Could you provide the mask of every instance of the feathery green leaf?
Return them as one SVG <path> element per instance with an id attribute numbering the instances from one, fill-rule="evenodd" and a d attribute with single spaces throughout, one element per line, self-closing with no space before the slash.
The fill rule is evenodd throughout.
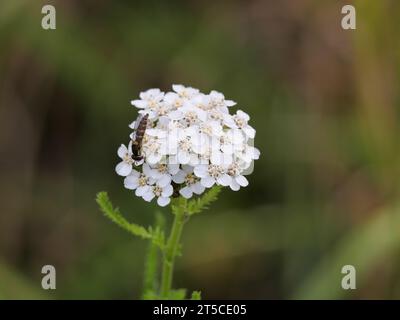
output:
<path id="1" fill-rule="evenodd" d="M 171 202 L 171 209 L 173 214 L 176 215 L 180 213 L 185 210 L 186 210 L 187 200 L 183 197 L 181 196 L 177 198 L 173 198 Z"/>
<path id="2" fill-rule="evenodd" d="M 108 196 L 107 192 L 99 192 L 97 195 L 96 200 L 101 210 L 104 214 L 107 217 L 122 228 L 134 235 L 140 237 L 144 239 L 149 239 L 153 237 L 151 230 L 147 230 L 142 226 L 132 223 L 128 222 L 122 215 L 119 210 L 119 208 L 114 208 Z"/>
<path id="3" fill-rule="evenodd" d="M 218 196 L 222 189 L 222 187 L 220 186 L 215 186 L 210 189 L 203 195 L 197 199 L 193 199 L 189 201 L 187 206 L 188 214 L 191 215 L 198 213 L 208 208 L 210 204 L 216 200 L 217 200 Z"/>

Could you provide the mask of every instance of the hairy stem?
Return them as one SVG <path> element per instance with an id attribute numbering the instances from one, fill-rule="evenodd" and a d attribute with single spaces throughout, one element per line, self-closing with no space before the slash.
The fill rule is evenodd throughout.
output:
<path id="1" fill-rule="evenodd" d="M 160 292 L 161 298 L 168 298 L 172 285 L 173 274 L 174 266 L 175 259 L 177 255 L 181 236 L 186 217 L 186 206 L 187 202 L 186 199 L 182 199 L 182 202 L 179 208 L 175 214 L 174 220 L 163 257 L 162 275 Z"/>

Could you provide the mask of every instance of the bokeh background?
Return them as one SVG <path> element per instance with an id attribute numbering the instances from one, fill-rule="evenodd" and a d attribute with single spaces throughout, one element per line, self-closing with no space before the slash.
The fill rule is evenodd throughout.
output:
<path id="1" fill-rule="evenodd" d="M 146 243 L 127 234 L 102 216 L 94 200 L 97 191 L 106 190 L 130 221 L 146 225 L 153 224 L 156 205 L 150 205 L 130 194 L 114 171 L 117 161 L 116 149 L 129 135 L 128 125 L 137 115 L 130 102 L 141 91 L 155 86 L 168 91 L 173 83 L 191 85 L 205 92 L 215 89 L 221 91 L 252 116 L 252 124 L 257 130 L 255 145 L 263 152 L 247 187 L 236 193 L 226 190 L 207 212 L 193 218 L 185 228 L 183 254 L 177 265 L 175 286 L 202 291 L 204 298 L 266 299 L 351 298 L 400 298 L 400 213 L 398 204 L 400 180 L 399 108 L 400 47 L 399 36 L 400 2 L 395 0 L 325 1 L 302 0 L 200 1 L 108 1 L 102 0 L 38 1 L 0 1 L 0 298 L 71 299 L 135 299 L 140 297 Z M 354 4 L 357 11 L 357 31 L 341 30 L 341 7 L 346 4 Z M 41 28 L 41 7 L 52 3 L 57 9 L 57 30 L 48 32 Z M 41 267 L 48 263 L 57 268 L 57 290 L 41 290 Z M 346 291 L 341 288 L 341 268 L 349 263 L 357 269 L 357 289 Z M 171 214 L 164 208 L 162 213 L 170 220 Z"/>

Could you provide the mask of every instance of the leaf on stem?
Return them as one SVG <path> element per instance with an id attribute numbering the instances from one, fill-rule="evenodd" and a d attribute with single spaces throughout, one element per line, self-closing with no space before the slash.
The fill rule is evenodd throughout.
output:
<path id="1" fill-rule="evenodd" d="M 188 214 L 191 215 L 198 213 L 208 208 L 210 204 L 216 200 L 217 200 L 218 196 L 222 189 L 222 187 L 220 186 L 215 186 L 210 189 L 202 196 L 196 199 L 191 199 L 193 200 L 188 201 L 187 208 Z"/>
<path id="2" fill-rule="evenodd" d="M 122 228 L 136 236 L 140 237 L 144 239 L 148 239 L 152 238 L 151 232 L 147 230 L 142 226 L 132 223 L 128 222 L 122 215 L 119 210 L 119 208 L 114 208 L 108 196 L 107 192 L 99 192 L 97 195 L 96 200 L 101 210 L 104 214 L 107 217 Z"/>
<path id="3" fill-rule="evenodd" d="M 184 198 L 180 196 L 180 197 L 172 199 L 171 206 L 172 213 L 175 215 L 177 215 L 183 211 L 183 213 L 186 209 L 187 204 L 187 200 Z"/>
<path id="4" fill-rule="evenodd" d="M 144 227 L 137 224 L 128 222 L 122 215 L 119 210 L 119 208 L 114 208 L 108 196 L 107 192 L 102 191 L 98 193 L 96 197 L 96 201 L 104 215 L 119 226 L 134 235 L 140 237 L 144 239 L 151 239 L 153 243 L 160 247 L 162 251 L 165 246 L 164 236 L 164 232 L 158 227 L 154 228 L 154 229 L 150 227 L 147 229 Z"/>

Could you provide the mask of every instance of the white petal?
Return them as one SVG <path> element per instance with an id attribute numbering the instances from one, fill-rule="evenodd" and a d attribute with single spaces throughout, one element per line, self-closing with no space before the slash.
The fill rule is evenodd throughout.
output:
<path id="1" fill-rule="evenodd" d="M 158 178 L 157 185 L 160 186 L 162 188 L 163 188 L 168 185 L 171 181 L 171 176 L 168 174 L 164 174 L 159 180 Z"/>
<path id="2" fill-rule="evenodd" d="M 170 202 L 170 198 L 168 197 L 159 197 L 157 200 L 157 204 L 162 207 L 163 207 L 169 204 Z"/>
<path id="3" fill-rule="evenodd" d="M 170 155 L 166 161 L 168 164 L 173 164 L 173 165 L 177 164 L 179 167 L 179 164 L 177 160 L 177 156 L 175 155 Z"/>
<path id="4" fill-rule="evenodd" d="M 168 185 L 163 188 L 162 195 L 164 197 L 170 197 L 173 193 L 173 189 L 172 185 L 168 184 L 170 185 Z"/>
<path id="5" fill-rule="evenodd" d="M 129 128 L 134 129 L 135 127 L 135 125 L 136 121 L 133 121 L 130 125 L 129 123 Z"/>
<path id="6" fill-rule="evenodd" d="M 239 155 L 244 162 L 249 163 L 252 161 L 252 155 L 248 152 L 244 152 L 246 153 L 239 154 Z"/>
<path id="7" fill-rule="evenodd" d="M 177 131 L 176 129 L 176 134 L 177 140 L 180 140 L 178 141 L 185 139 L 187 136 L 187 131 L 189 130 L 179 129 Z"/>
<path id="8" fill-rule="evenodd" d="M 221 150 L 226 154 L 232 154 L 234 151 L 234 147 L 233 145 L 229 143 L 230 144 L 225 144 L 221 146 Z"/>
<path id="9" fill-rule="evenodd" d="M 237 128 L 236 124 L 234 120 L 231 115 L 227 114 L 224 118 L 224 124 L 228 126 L 230 128 Z"/>
<path id="10" fill-rule="evenodd" d="M 131 104 L 134 106 L 138 108 L 143 109 L 147 107 L 147 102 L 142 100 L 133 100 L 132 99 Z"/>
<path id="11" fill-rule="evenodd" d="M 228 186 L 231 182 L 232 179 L 229 175 L 225 174 L 224 174 L 219 177 L 218 178 L 217 180 L 218 184 L 219 184 L 223 186 Z"/>
<path id="12" fill-rule="evenodd" d="M 215 121 L 212 121 L 210 124 L 212 128 L 213 135 L 216 136 L 220 137 L 221 136 L 223 132 L 222 127 L 219 122 Z"/>
<path id="13" fill-rule="evenodd" d="M 117 153 L 120 158 L 123 158 L 128 152 L 128 151 L 127 147 L 123 144 L 121 144 L 121 145 L 118 149 Z"/>
<path id="14" fill-rule="evenodd" d="M 243 140 L 243 135 L 240 130 L 232 130 L 230 135 L 234 144 L 237 144 L 242 143 L 244 139 Z"/>
<path id="15" fill-rule="evenodd" d="M 219 151 L 218 150 L 214 150 L 211 155 L 211 156 L 210 160 L 212 164 L 219 165 L 221 164 L 223 159 L 222 158 L 222 153 Z"/>
<path id="16" fill-rule="evenodd" d="M 157 135 L 157 136 L 163 140 L 165 140 L 162 138 L 166 138 L 168 134 L 168 131 L 165 129 L 156 129 L 158 130 Z"/>
<path id="17" fill-rule="evenodd" d="M 139 111 L 139 113 L 145 114 L 146 112 L 149 116 L 149 119 L 152 120 L 156 120 L 157 116 L 158 116 L 157 112 L 152 111 L 152 110 L 147 109 L 143 112 Z"/>
<path id="18" fill-rule="evenodd" d="M 149 189 L 148 191 L 143 194 L 143 196 L 142 196 L 145 201 L 150 202 L 155 196 L 152 190 L 153 189 Z"/>
<path id="19" fill-rule="evenodd" d="M 176 174 L 173 176 L 172 175 L 172 179 L 174 182 L 179 184 L 184 182 L 186 174 L 185 172 L 181 170 L 182 171 L 180 171 Z"/>
<path id="20" fill-rule="evenodd" d="M 215 179 L 209 176 L 208 176 L 201 178 L 201 184 L 205 187 L 207 188 L 211 188 L 215 183 L 216 182 Z"/>
<path id="21" fill-rule="evenodd" d="M 179 164 L 176 156 L 172 156 L 172 155 L 176 155 L 178 150 L 178 145 L 177 140 L 170 136 L 168 139 L 167 144 L 167 148 L 169 155 L 170 153 L 169 163 Z"/>
<path id="22" fill-rule="evenodd" d="M 167 139 L 163 138 L 161 139 L 163 140 L 159 140 L 160 144 L 159 146 L 158 153 L 159 153 L 161 157 L 167 155 L 168 153 L 168 148 Z"/>
<path id="23" fill-rule="evenodd" d="M 229 110 L 227 106 L 223 106 L 219 108 L 220 111 L 225 114 L 229 114 Z"/>
<path id="24" fill-rule="evenodd" d="M 147 186 L 141 186 L 136 189 L 135 194 L 136 196 L 141 197 L 148 192 L 151 192 L 152 194 L 151 187 L 146 185 Z"/>
<path id="25" fill-rule="evenodd" d="M 152 171 L 151 167 L 146 163 L 144 163 L 143 166 L 143 172 L 145 176 L 150 177 L 151 177 Z"/>
<path id="26" fill-rule="evenodd" d="M 225 100 L 225 103 L 228 107 L 236 105 L 236 102 L 232 100 Z"/>
<path id="27" fill-rule="evenodd" d="M 236 182 L 241 186 L 244 187 L 246 187 L 249 183 L 247 179 L 247 178 L 242 175 L 238 175 L 240 176 L 235 177 Z"/>
<path id="28" fill-rule="evenodd" d="M 241 110 L 238 110 L 237 113 L 238 116 L 246 121 L 248 121 L 250 119 L 249 115 Z"/>
<path id="29" fill-rule="evenodd" d="M 194 172 L 197 177 L 202 178 L 207 176 L 208 166 L 209 165 L 199 165 L 194 168 Z"/>
<path id="30" fill-rule="evenodd" d="M 155 168 L 152 168 L 150 171 L 149 176 L 154 179 L 160 179 L 162 178 L 164 174 L 160 172 L 160 171 Z"/>
<path id="31" fill-rule="evenodd" d="M 184 151 L 179 151 L 177 156 L 178 160 L 178 162 L 182 164 L 186 164 L 189 163 L 190 159 L 190 156 L 188 152 Z"/>
<path id="32" fill-rule="evenodd" d="M 188 199 L 192 197 L 193 195 L 193 193 L 190 187 L 187 186 L 179 190 L 179 192 L 184 198 Z"/>
<path id="33" fill-rule="evenodd" d="M 166 130 L 168 127 L 169 122 L 170 124 L 170 119 L 166 116 L 161 116 L 159 119 L 157 126 L 163 129 L 164 130 Z"/>
<path id="34" fill-rule="evenodd" d="M 133 175 L 128 175 L 124 180 L 124 184 L 125 188 L 130 189 L 128 190 L 133 190 L 137 188 L 139 184 L 139 182 L 138 177 Z"/>
<path id="35" fill-rule="evenodd" d="M 192 148 L 193 151 L 198 154 L 201 155 L 205 154 L 209 146 L 209 142 L 202 139 L 202 141 L 195 141 L 195 143 L 193 143 Z"/>
<path id="36" fill-rule="evenodd" d="M 260 155 L 260 153 L 259 149 L 258 149 L 254 147 L 253 148 L 253 154 L 252 158 L 255 160 L 258 160 Z"/>
<path id="37" fill-rule="evenodd" d="M 160 153 L 156 152 L 154 153 L 152 153 L 147 156 L 146 159 L 147 160 L 149 164 L 156 164 L 161 160 L 162 156 Z"/>
<path id="38" fill-rule="evenodd" d="M 136 170 L 133 169 L 130 175 L 130 176 L 134 176 L 138 178 L 140 177 L 141 173 Z"/>
<path id="39" fill-rule="evenodd" d="M 195 167 L 201 163 L 201 160 L 199 155 L 195 154 L 191 154 L 191 157 L 189 163 L 187 165 L 183 165 L 183 166 L 190 167 L 194 168 Z M 208 164 L 208 161 L 207 162 Z"/>
<path id="40" fill-rule="evenodd" d="M 204 122 L 207 120 L 207 112 L 203 111 L 205 110 L 197 109 L 196 112 L 199 119 Z"/>
<path id="41" fill-rule="evenodd" d="M 230 166 L 228 165 L 232 164 L 233 160 L 232 154 L 228 154 L 222 153 L 222 163 L 220 163 L 224 166 Z"/>
<path id="42" fill-rule="evenodd" d="M 189 174 L 187 173 L 193 173 L 194 167 L 189 165 L 182 165 L 182 169 L 185 173 Z"/>
<path id="43" fill-rule="evenodd" d="M 179 110 L 174 110 L 176 111 L 171 111 L 168 115 L 168 117 L 172 120 L 179 120 L 183 118 L 183 113 Z"/>
<path id="44" fill-rule="evenodd" d="M 127 176 L 131 173 L 132 169 L 132 165 L 129 164 L 123 161 L 118 164 L 117 165 L 115 169 L 117 174 L 121 176 Z"/>
<path id="45" fill-rule="evenodd" d="M 199 195 L 203 193 L 205 189 L 205 187 L 199 182 L 197 182 L 191 186 L 192 191 L 197 194 Z"/>
<path id="46" fill-rule="evenodd" d="M 150 129 L 146 129 L 146 134 L 148 134 L 150 136 L 154 137 L 158 137 L 159 133 L 160 130 L 155 128 L 148 128 Z"/>
<path id="47" fill-rule="evenodd" d="M 173 84 L 172 87 L 174 91 L 178 93 L 184 90 L 185 87 L 183 85 L 177 84 Z"/>
<path id="48" fill-rule="evenodd" d="M 176 93 L 172 92 L 168 92 L 164 97 L 164 101 L 170 104 L 174 104 L 175 100 L 179 98 L 179 97 Z"/>
<path id="49" fill-rule="evenodd" d="M 255 137 L 255 133 L 256 133 L 255 129 L 253 128 L 249 125 L 247 125 L 247 126 L 243 128 L 243 130 L 248 137 L 252 139 Z"/>
<path id="50" fill-rule="evenodd" d="M 161 99 L 164 93 L 159 90 L 161 89 L 156 88 L 152 88 L 140 93 L 140 98 L 144 100 L 147 100 L 153 98 L 160 97 L 161 95 Z"/>
<path id="51" fill-rule="evenodd" d="M 168 167 L 168 172 L 172 175 L 174 175 L 178 173 L 179 171 L 179 164 L 169 164 Z"/>
<path id="52" fill-rule="evenodd" d="M 240 189 L 240 185 L 237 183 L 235 179 L 232 179 L 230 185 L 231 190 L 236 191 L 238 191 Z"/>

